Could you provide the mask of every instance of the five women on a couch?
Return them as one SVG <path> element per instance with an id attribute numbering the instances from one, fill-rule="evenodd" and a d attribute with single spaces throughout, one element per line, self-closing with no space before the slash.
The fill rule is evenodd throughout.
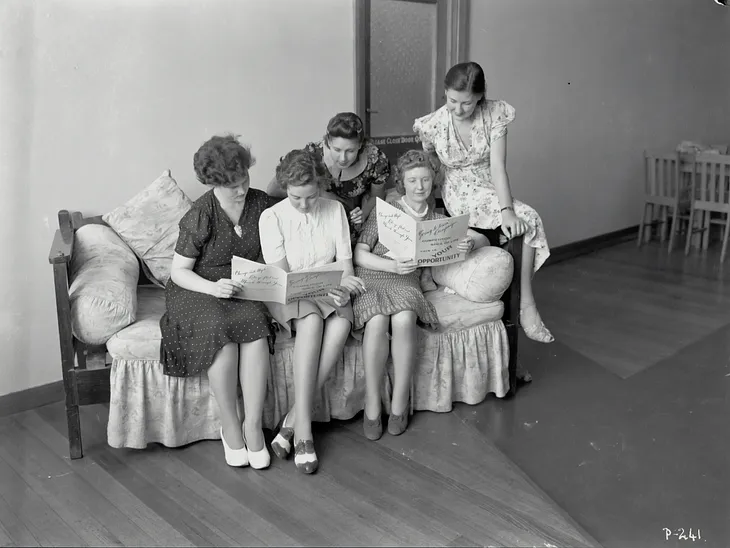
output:
<path id="1" fill-rule="evenodd" d="M 388 431 L 397 436 L 407 427 L 417 322 L 431 326 L 439 322 L 433 307 L 422 294 L 415 262 L 386 257 L 388 250 L 378 240 L 376 216 L 371 214 L 377 197 L 383 198 L 390 169 L 386 157 L 364 135 L 361 120 L 353 113 L 340 113 L 329 122 L 324 140 L 283 156 L 267 194 L 249 187 L 248 171 L 254 161 L 249 151 L 232 136 L 210 138 L 193 157 L 197 179 L 210 188 L 183 217 L 166 294 L 167 310 L 161 321 L 162 339 L 161 358 L 167 375 L 188 376 L 206 370 L 221 416 L 221 437 L 228 465 L 266 468 L 271 462 L 262 431 L 263 407 L 275 332 L 288 336 L 297 331 L 294 348 L 294 407 L 283 417 L 271 447 L 277 456 L 287 457 L 293 449 L 296 468 L 310 474 L 319 466 L 310 425 L 315 395 L 323 386 L 339 358 L 349 333 L 362 338 L 366 378 L 365 435 L 372 440 L 382 436 L 380 389 L 388 353 L 392 353 L 395 373 Z M 528 337 L 548 343 L 553 339 L 538 315 L 531 289 L 531 276 L 549 254 L 540 218 L 530 207 L 512 199 L 505 167 L 507 125 L 514 117 L 514 109 L 502 101 L 485 100 L 484 74 L 475 62 L 453 66 L 446 78 L 447 105 L 415 122 L 426 153 L 410 150 L 399 159 L 394 178 L 402 197 L 392 204 L 418 220 L 437 218 L 427 205 L 439 165 L 445 170 L 444 200 L 449 214 L 471 214 L 471 227 L 501 228 L 508 238 L 526 233 L 522 289 L 521 318 Z M 326 297 L 302 300 L 286 305 L 231 299 L 238 287 L 231 279 L 231 262 L 233 255 L 294 271 L 336 263 L 344 272 L 341 287 Z M 487 243 L 485 237 L 472 229 L 459 247 L 466 252 Z M 239 384 L 243 395 L 243 421 L 237 407 Z M 390 332 L 391 345 L 382 344 Z"/>

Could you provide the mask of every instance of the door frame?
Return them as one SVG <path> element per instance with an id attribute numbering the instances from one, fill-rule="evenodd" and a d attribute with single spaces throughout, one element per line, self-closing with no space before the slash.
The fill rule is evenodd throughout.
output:
<path id="1" fill-rule="evenodd" d="M 433 91 L 433 98 L 443 98 L 444 94 L 442 79 L 448 69 L 455 64 L 467 60 L 468 22 L 469 0 L 406 0 L 413 2 L 423 1 L 429 3 L 436 3 L 438 9 L 437 48 L 444 55 L 437 55 L 435 87 Z M 370 93 L 369 67 L 370 63 L 370 0 L 354 0 L 355 50 L 355 111 L 363 121 L 365 134 L 370 136 L 371 123 L 368 108 Z"/>

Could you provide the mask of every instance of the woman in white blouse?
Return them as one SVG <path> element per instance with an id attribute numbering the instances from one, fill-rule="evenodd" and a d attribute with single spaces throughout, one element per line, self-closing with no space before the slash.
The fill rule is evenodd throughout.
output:
<path id="1" fill-rule="evenodd" d="M 340 357 L 354 318 L 349 296 L 364 291 L 363 282 L 354 276 L 348 219 L 341 203 L 320 197 L 325 168 L 310 151 L 294 150 L 283 157 L 276 171 L 276 179 L 286 192 L 287 198 L 262 213 L 259 222 L 261 245 L 264 260 L 289 272 L 318 267 L 337 262 L 337 267 L 344 270 L 341 286 L 327 297 L 299 300 L 287 305 L 267 303 L 273 317 L 290 336 L 292 328 L 296 333 L 294 352 L 294 381 L 295 405 L 281 421 L 278 433 L 272 443 L 272 449 L 278 457 L 285 458 L 290 454 L 294 438 L 295 463 L 298 470 L 309 474 L 317 470 L 318 462 L 313 443 L 311 418 L 315 389 L 323 387 L 333 367 Z"/>

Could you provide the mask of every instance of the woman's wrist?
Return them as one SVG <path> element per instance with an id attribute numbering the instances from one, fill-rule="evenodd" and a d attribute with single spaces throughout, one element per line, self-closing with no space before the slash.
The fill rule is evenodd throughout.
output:
<path id="1" fill-rule="evenodd" d="M 511 213 L 513 214 L 514 213 L 514 209 L 512 205 L 507 205 L 509 206 L 502 207 L 500 211 L 501 214 L 503 215 Z"/>

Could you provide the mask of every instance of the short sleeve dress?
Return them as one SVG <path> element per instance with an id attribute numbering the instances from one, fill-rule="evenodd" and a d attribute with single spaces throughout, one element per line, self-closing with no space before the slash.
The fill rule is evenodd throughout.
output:
<path id="1" fill-rule="evenodd" d="M 268 265 L 286 258 L 291 272 L 322 266 L 352 258 L 352 249 L 347 217 L 344 208 L 340 202 L 320 197 L 308 213 L 302 213 L 295 208 L 287 198 L 263 212 L 259 221 L 259 229 L 263 258 Z M 292 335 L 292 320 L 302 318 L 309 314 L 314 313 L 325 319 L 334 313 L 352 322 L 352 307 L 350 303 L 343 307 L 336 306 L 333 299 L 325 297 L 310 299 L 302 299 L 289 304 L 265 303 L 282 332 L 283 339 Z"/>
<path id="2" fill-rule="evenodd" d="M 459 137 L 448 109 L 444 106 L 425 116 L 415 120 L 413 128 L 421 140 L 424 150 L 436 152 L 444 168 L 444 180 L 442 190 L 442 197 L 447 210 L 453 215 L 470 214 L 470 227 L 493 229 L 501 225 L 501 208 L 496 191 L 491 179 L 490 145 L 507 134 L 507 127 L 515 118 L 515 109 L 503 100 L 485 100 L 477 107 L 471 129 L 471 145 L 467 148 Z M 535 272 L 543 264 L 550 254 L 543 223 L 538 213 L 530 206 L 518 200 L 513 200 L 515 214 L 526 222 L 529 228 L 524 240 L 525 244 L 535 248 Z"/>
<path id="3" fill-rule="evenodd" d="M 195 375 L 206 370 L 212 365 L 215 354 L 228 343 L 245 343 L 268 337 L 271 350 L 275 331 L 271 316 L 263 303 L 236 299 L 222 299 L 206 294 L 185 289 L 170 280 L 166 287 L 166 311 L 159 322 L 162 334 L 161 359 L 165 375 L 184 377 Z M 239 222 L 241 237 L 236 233 L 234 224 L 223 210 L 213 191 L 208 191 L 196 201 L 180 221 L 180 230 L 175 252 L 185 257 L 196 259 L 193 271 L 203 278 L 214 282 L 231 276 L 231 262 L 233 254 L 256 262 L 261 260 L 261 252 L 258 222 L 262 212 L 274 202 L 265 192 L 250 188 Z"/>
<path id="4" fill-rule="evenodd" d="M 438 327 L 438 317 L 434 306 L 425 298 L 420 285 L 420 269 L 416 269 L 413 273 L 405 275 L 368 269 L 360 266 L 355 266 L 355 275 L 364 281 L 366 288 L 365 292 L 355 297 L 353 303 L 353 334 L 359 338 L 366 323 L 376 315 L 392 315 L 402 311 L 414 311 L 420 323 L 432 328 Z M 368 245 L 373 254 L 383 257 L 390 251 L 379 240 L 376 210 L 365 223 L 358 242 Z M 421 220 L 432 220 L 441 218 L 445 216 L 429 210 Z M 391 202 L 393 206 L 405 212 L 401 200 Z"/>
<path id="5" fill-rule="evenodd" d="M 374 144 L 370 140 L 366 139 L 356 161 L 349 167 L 342 169 L 332 163 L 325 141 L 306 144 L 305 149 L 314 154 L 328 168 L 328 176 L 325 189 L 335 195 L 344 206 L 348 219 L 351 211 L 357 207 L 362 207 L 363 197 L 370 192 L 372 187 L 385 185 L 390 178 L 390 164 L 385 154 Z M 362 225 L 350 224 L 351 240 L 354 245 Z"/>

